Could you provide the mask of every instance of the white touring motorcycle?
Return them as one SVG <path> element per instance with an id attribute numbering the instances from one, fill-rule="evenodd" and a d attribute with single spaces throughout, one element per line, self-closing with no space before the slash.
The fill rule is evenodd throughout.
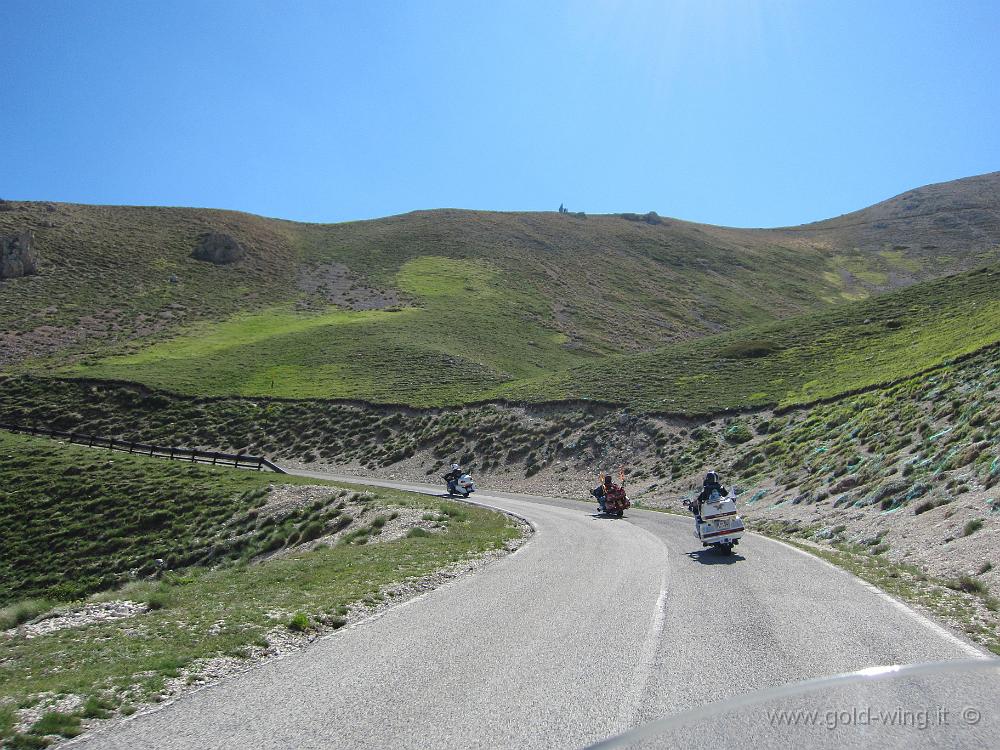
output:
<path id="1" fill-rule="evenodd" d="M 467 499 L 476 489 L 473 479 L 468 473 L 462 475 L 456 480 L 447 482 L 447 490 L 449 496 L 457 494 Z"/>
<path id="2" fill-rule="evenodd" d="M 731 554 L 734 546 L 738 544 L 745 531 L 745 526 L 736 509 L 735 494 L 724 497 L 713 491 L 710 497 L 702 504 L 700 515 L 696 515 L 695 535 L 705 547 L 712 546 L 724 554 Z M 689 500 L 684 502 L 688 509 L 694 511 L 694 500 Z"/>

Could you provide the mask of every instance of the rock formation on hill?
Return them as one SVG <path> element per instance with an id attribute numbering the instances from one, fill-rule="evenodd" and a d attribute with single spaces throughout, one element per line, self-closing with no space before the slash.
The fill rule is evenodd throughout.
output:
<path id="1" fill-rule="evenodd" d="M 218 265 L 224 265 L 236 262 L 244 258 L 246 254 L 245 248 L 232 236 L 224 233 L 211 232 L 201 235 L 191 257 Z"/>
<path id="2" fill-rule="evenodd" d="M 24 231 L 13 234 L 0 235 L 0 279 L 10 279 L 35 274 L 37 270 L 37 258 L 34 248 L 34 237 L 32 231 Z"/>

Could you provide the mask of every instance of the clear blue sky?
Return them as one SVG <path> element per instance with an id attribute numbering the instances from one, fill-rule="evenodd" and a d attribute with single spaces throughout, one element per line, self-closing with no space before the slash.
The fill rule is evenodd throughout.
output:
<path id="1" fill-rule="evenodd" d="M 919 185 L 1000 169 L 1000 3 L 968 1 L 597 0 L 313 2 L 4 0 L 0 13 L 0 197 L 97 203 L 211 206 L 310 221 L 340 221 L 439 207 L 550 211 L 560 204 L 590 213 L 649 210 L 692 220 L 743 226 L 789 225 L 844 213 Z"/>

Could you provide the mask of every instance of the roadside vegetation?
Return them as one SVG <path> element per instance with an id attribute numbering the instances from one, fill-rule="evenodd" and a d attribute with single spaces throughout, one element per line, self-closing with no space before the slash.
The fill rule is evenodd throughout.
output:
<path id="1" fill-rule="evenodd" d="M 990 351 L 971 359 L 883 389 L 757 421 L 755 439 L 733 451 L 730 467 L 741 483 L 750 487 L 761 481 L 773 481 L 778 491 L 795 490 L 792 505 L 826 503 L 838 508 L 869 508 L 888 514 L 907 511 L 916 515 L 924 514 L 974 490 L 990 492 L 1000 486 L 1000 371 L 996 364 L 996 352 Z M 966 522 L 960 535 L 969 537 L 983 527 L 984 519 L 977 517 Z M 1000 500 L 988 499 L 981 510 L 986 515 L 1000 511 Z"/>
<path id="2" fill-rule="evenodd" d="M 829 403 L 748 420 L 755 433 L 749 442 L 727 448 L 726 473 L 741 490 L 744 513 L 753 528 L 795 541 L 893 594 L 926 608 L 996 653 L 1000 653 L 999 577 L 990 558 L 1000 542 L 1000 370 L 994 350 L 889 387 Z"/>
<path id="3" fill-rule="evenodd" d="M 424 470 L 431 475 L 453 460 L 485 472 L 507 467 L 520 467 L 525 473 L 534 473 L 556 461 L 586 455 L 601 456 L 609 435 L 628 435 L 638 430 L 650 441 L 667 438 L 655 425 L 640 419 L 622 419 L 620 412 L 593 404 L 540 409 L 522 409 L 495 405 L 453 410 L 412 410 L 328 402 L 258 401 L 247 399 L 196 399 L 149 391 L 134 386 L 15 377 L 0 380 L 0 423 L 44 426 L 70 432 L 99 435 L 164 445 L 190 446 L 266 455 L 278 460 L 360 465 L 367 469 L 380 469 L 428 454 Z"/>
<path id="4" fill-rule="evenodd" d="M 48 735 L 73 736 L 86 719 L 131 712 L 142 703 L 162 699 L 174 682 L 197 684 L 218 659 L 239 661 L 264 656 L 291 634 L 308 634 L 341 627 L 353 609 L 378 605 L 388 587 L 431 574 L 444 566 L 502 548 L 521 531 L 501 514 L 424 496 L 175 463 L 111 453 L 0 433 L 2 504 L 0 587 L 3 627 L 40 628 L 31 638 L 12 630 L 0 638 L 0 736 L 9 747 L 43 747 Z M 45 624 L 97 605 L 119 606 L 125 601 L 138 605 L 129 616 L 46 630 Z M 401 513 L 427 520 L 391 541 L 378 541 Z M 298 496 L 308 490 L 306 501 L 288 505 L 271 497 L 276 493 Z M 33 716 L 28 727 L 14 728 L 25 715 Z"/>

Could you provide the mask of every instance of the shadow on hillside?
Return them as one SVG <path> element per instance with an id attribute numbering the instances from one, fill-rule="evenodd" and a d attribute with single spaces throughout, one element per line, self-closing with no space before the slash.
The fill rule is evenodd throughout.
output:
<path id="1" fill-rule="evenodd" d="M 738 563 L 747 560 L 739 553 L 734 551 L 732 555 L 727 555 L 713 548 L 706 547 L 686 553 L 688 557 L 702 564 L 709 565 L 726 565 Z"/>

